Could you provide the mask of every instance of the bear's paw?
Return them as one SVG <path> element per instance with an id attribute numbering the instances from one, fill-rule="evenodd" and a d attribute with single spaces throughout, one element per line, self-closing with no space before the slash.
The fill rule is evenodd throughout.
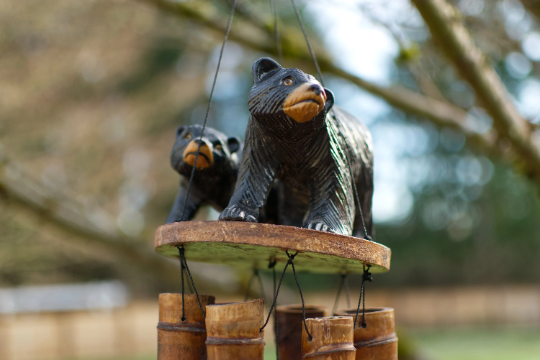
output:
<path id="1" fill-rule="evenodd" d="M 242 207 L 238 205 L 230 205 L 222 211 L 219 217 L 219 220 L 238 221 L 253 222 L 257 222 L 257 215 L 250 210 Z"/>

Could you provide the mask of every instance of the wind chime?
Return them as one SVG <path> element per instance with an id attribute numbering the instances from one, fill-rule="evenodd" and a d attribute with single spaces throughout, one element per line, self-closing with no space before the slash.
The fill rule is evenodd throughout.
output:
<path id="1" fill-rule="evenodd" d="M 203 126 L 183 126 L 179 127 L 170 162 L 182 177 L 179 192 L 166 224 L 156 230 L 155 249 L 159 254 L 180 259 L 182 289 L 180 294 L 161 294 L 159 298 L 158 359 L 207 359 L 214 360 L 263 359 L 264 331 L 274 310 L 277 358 L 281 360 L 298 359 L 397 359 L 397 339 L 395 335 L 393 308 L 365 308 L 365 283 L 372 280 L 371 274 L 389 271 L 391 250 L 371 240 L 372 225 L 373 165 L 371 136 L 364 124 L 336 106 L 332 92 L 324 87 L 324 81 L 295 1 L 291 0 L 321 82 L 298 69 L 286 69 L 270 58 L 259 59 L 253 66 L 254 85 L 250 92 L 248 104 L 251 115 L 243 148 L 238 139 L 206 127 L 215 85 L 237 2 L 234 0 L 223 41 Z M 254 279 L 262 269 L 272 269 L 274 276 L 274 291 L 269 313 L 264 315 L 264 299 L 224 304 L 216 303 L 214 296 L 198 294 L 186 260 L 222 264 L 253 270 Z M 306 305 L 297 276 L 298 271 L 341 274 L 341 281 L 331 317 L 325 307 Z M 336 306 L 343 286 L 348 292 L 347 275 L 356 273 L 363 274 L 358 307 L 338 311 Z M 301 305 L 275 306 L 284 276 L 288 268 L 292 270 L 301 299 Z M 190 221 L 199 207 L 208 203 L 221 212 L 219 221 Z M 278 56 L 281 60 L 275 5 L 271 0 Z M 193 294 L 185 294 L 184 273 L 187 273 Z M 277 283 L 276 271 L 282 271 Z"/>

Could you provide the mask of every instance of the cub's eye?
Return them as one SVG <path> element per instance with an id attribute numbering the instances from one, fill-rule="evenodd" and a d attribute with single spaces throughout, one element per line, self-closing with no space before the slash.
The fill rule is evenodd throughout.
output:
<path id="1" fill-rule="evenodd" d="M 222 150 L 222 146 L 219 144 L 214 147 L 216 151 L 221 151 Z"/>
<path id="2" fill-rule="evenodd" d="M 286 78 L 283 80 L 283 84 L 288 86 L 293 84 L 293 79 L 291 78 Z"/>
<path id="3" fill-rule="evenodd" d="M 191 140 L 192 136 L 191 133 L 188 132 L 184 137 L 184 139 L 189 140 Z"/>

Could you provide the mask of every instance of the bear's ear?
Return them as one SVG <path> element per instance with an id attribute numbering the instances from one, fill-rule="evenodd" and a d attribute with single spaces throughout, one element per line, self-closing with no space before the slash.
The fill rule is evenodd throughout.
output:
<path id="1" fill-rule="evenodd" d="M 231 154 L 235 153 L 236 152 L 240 149 L 240 140 L 236 137 L 229 137 L 227 140 L 227 145 Z"/>
<path id="2" fill-rule="evenodd" d="M 185 128 L 185 126 L 180 126 L 176 131 L 176 137 L 179 137 L 183 132 Z"/>
<path id="3" fill-rule="evenodd" d="M 333 107 L 334 103 L 334 96 L 332 92 L 328 89 L 324 88 L 326 95 L 327 99 L 325 105 L 325 111 L 327 112 Z"/>
<path id="4" fill-rule="evenodd" d="M 282 68 L 277 62 L 272 59 L 268 58 L 261 58 L 254 63 L 252 68 L 252 72 L 254 83 L 255 84 L 259 83 L 264 76 L 270 72 L 281 69 Z"/>

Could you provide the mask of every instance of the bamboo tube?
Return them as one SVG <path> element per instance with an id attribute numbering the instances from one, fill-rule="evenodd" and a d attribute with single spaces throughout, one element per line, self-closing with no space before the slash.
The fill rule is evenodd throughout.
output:
<path id="1" fill-rule="evenodd" d="M 329 317 L 306 319 L 306 325 L 312 337 L 310 340 L 304 327 L 302 331 L 302 359 L 317 360 L 354 360 L 356 351 L 353 342 L 353 318 L 349 316 L 335 316 Z"/>
<path id="2" fill-rule="evenodd" d="M 365 315 L 366 328 L 362 328 L 362 312 L 359 313 L 356 328 L 354 334 L 354 343 L 356 350 L 356 360 L 398 360 L 398 355 L 397 350 L 398 340 L 394 328 L 394 308 L 367 308 Z M 356 309 L 348 309 L 339 311 L 335 315 L 346 315 L 355 317 Z"/>
<path id="3" fill-rule="evenodd" d="M 278 351 L 279 360 L 298 360 L 302 359 L 302 339 L 303 317 L 302 305 L 285 305 L 276 307 L 277 336 L 276 343 Z M 305 313 L 307 318 L 323 317 L 328 316 L 328 310 L 325 306 L 305 305 Z"/>
<path id="4" fill-rule="evenodd" d="M 158 336 L 158 360 L 197 360 L 206 359 L 206 348 L 205 343 L 206 339 L 205 320 L 195 294 L 184 295 L 184 310 L 186 318 L 182 323 L 182 295 L 175 293 L 164 293 L 159 295 L 159 313 Z M 209 304 L 213 304 L 215 300 L 214 296 L 204 295 L 199 295 L 203 307 Z"/>
<path id="5" fill-rule="evenodd" d="M 206 327 L 208 336 L 206 342 L 208 356 L 208 360 L 262 360 L 263 356 L 265 343 L 263 338 L 264 332 L 259 332 L 264 323 L 264 299 L 258 299 L 252 301 L 235 303 L 210 305 L 206 307 L 207 316 L 206 319 Z"/>

